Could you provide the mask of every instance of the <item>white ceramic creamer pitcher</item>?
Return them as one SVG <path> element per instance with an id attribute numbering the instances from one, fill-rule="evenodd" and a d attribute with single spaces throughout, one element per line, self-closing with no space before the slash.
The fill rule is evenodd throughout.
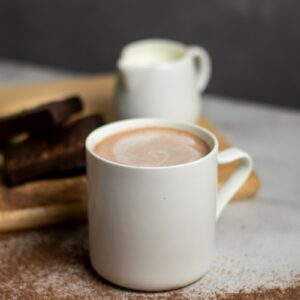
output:
<path id="1" fill-rule="evenodd" d="M 118 117 L 122 119 L 126 118 L 149 117 L 163 118 L 181 121 L 195 122 L 202 112 L 202 92 L 206 87 L 210 78 L 211 72 L 211 64 L 209 56 L 206 50 L 198 46 L 186 46 L 181 43 L 173 41 L 160 39 L 150 39 L 146 40 L 138 41 L 125 46 L 117 63 L 118 71 L 118 80 L 116 90 L 116 110 Z"/>

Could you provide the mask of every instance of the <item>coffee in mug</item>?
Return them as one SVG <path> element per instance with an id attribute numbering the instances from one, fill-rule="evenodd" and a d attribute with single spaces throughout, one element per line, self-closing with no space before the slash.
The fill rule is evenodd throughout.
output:
<path id="1" fill-rule="evenodd" d="M 206 129 L 189 123 L 160 119 L 145 118 L 120 121 L 103 126 L 93 131 L 86 140 L 88 191 L 89 252 L 92 266 L 99 275 L 115 284 L 132 289 L 151 291 L 159 291 L 178 288 L 189 284 L 200 278 L 208 271 L 214 256 L 215 224 L 225 206 L 246 180 L 252 169 L 252 161 L 250 156 L 242 150 L 233 148 L 218 153 L 218 142 L 215 136 Z M 231 176 L 218 191 L 217 186 L 218 165 L 230 163 L 236 161 L 241 162 Z"/>
<path id="2" fill-rule="evenodd" d="M 209 153 L 210 149 L 209 145 L 201 138 L 194 134 L 184 130 L 164 127 L 143 127 L 120 132 L 107 137 L 95 145 L 94 152 L 98 155 L 107 160 L 122 164 L 144 167 L 148 167 L 171 166 L 191 162 L 199 159 Z"/>

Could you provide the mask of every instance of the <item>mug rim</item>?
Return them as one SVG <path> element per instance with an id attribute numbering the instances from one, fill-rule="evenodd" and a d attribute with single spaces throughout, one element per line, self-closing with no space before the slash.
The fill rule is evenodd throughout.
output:
<path id="1" fill-rule="evenodd" d="M 182 122 L 165 119 L 151 118 L 136 118 L 132 119 L 128 119 L 115 121 L 94 129 L 87 137 L 85 141 L 85 146 L 86 152 L 96 159 L 106 164 L 117 167 L 134 170 L 166 170 L 180 168 L 194 165 L 210 159 L 218 150 L 218 141 L 216 137 L 212 132 L 205 128 L 196 124 L 187 122 Z M 153 127 L 152 126 L 180 129 L 187 131 L 193 134 L 197 134 L 202 138 L 205 136 L 212 141 L 212 145 L 210 147 L 210 151 L 204 156 L 196 160 L 184 163 L 167 166 L 139 166 L 129 165 L 112 161 L 104 158 L 96 154 L 93 148 L 98 142 L 105 138 L 114 134 L 134 128 Z M 98 137 L 104 134 L 103 139 Z"/>
<path id="2" fill-rule="evenodd" d="M 169 61 L 162 62 L 158 64 L 151 65 L 151 68 L 159 69 L 167 67 L 174 66 L 174 64 L 178 64 L 185 60 L 189 57 L 188 52 L 188 45 L 186 45 L 178 41 L 169 39 L 157 38 L 147 38 L 149 39 L 144 39 L 133 41 L 125 45 L 122 49 L 120 53 L 120 55 L 117 61 L 117 67 L 120 68 L 123 66 L 122 60 L 126 54 L 126 52 L 128 52 L 136 47 L 140 47 L 144 45 L 158 45 L 160 44 L 166 46 L 170 46 L 175 47 L 180 50 L 183 51 L 182 56 L 176 59 Z M 149 66 L 139 65 L 135 65 L 134 68 L 141 69 L 149 68 Z"/>

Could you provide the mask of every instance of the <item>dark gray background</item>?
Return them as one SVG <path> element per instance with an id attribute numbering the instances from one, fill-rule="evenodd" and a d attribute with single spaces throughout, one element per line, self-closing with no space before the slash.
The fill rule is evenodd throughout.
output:
<path id="1" fill-rule="evenodd" d="M 300 0 L 185 0 L 165 0 L 157 1 L 127 0 L 111 1 L 91 0 L 0 0 L 0 56 L 81 71 L 95 72 L 113 70 L 119 51 L 123 45 L 133 40 L 151 37 L 171 38 L 190 44 L 200 44 L 208 49 L 213 59 L 213 77 L 208 89 L 210 93 L 220 94 L 269 103 L 300 107 Z"/>

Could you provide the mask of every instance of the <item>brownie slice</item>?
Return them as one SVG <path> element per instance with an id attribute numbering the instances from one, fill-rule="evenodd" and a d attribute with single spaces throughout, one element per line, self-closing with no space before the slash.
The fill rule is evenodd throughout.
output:
<path id="1" fill-rule="evenodd" d="M 16 114 L 1 118 L 0 119 L 0 141 L 6 141 L 10 139 L 14 136 L 21 133 L 25 132 L 32 133 L 42 131 L 46 129 L 51 129 L 58 126 L 62 124 L 73 114 L 82 110 L 83 106 L 81 101 L 78 96 L 72 96 L 60 101 L 51 102 L 44 105 L 39 106 L 30 110 L 26 110 Z"/>
<path id="2" fill-rule="evenodd" d="M 9 146 L 4 153 L 4 159 L 3 180 L 6 185 L 12 186 L 35 179 L 56 175 L 78 173 L 78 170 L 82 170 L 79 173 L 85 172 L 85 139 L 90 132 L 105 123 L 103 119 L 100 115 L 92 115 L 75 121 L 67 126 L 55 130 L 48 135 L 42 136 L 40 135 L 31 137 L 19 144 Z"/>

